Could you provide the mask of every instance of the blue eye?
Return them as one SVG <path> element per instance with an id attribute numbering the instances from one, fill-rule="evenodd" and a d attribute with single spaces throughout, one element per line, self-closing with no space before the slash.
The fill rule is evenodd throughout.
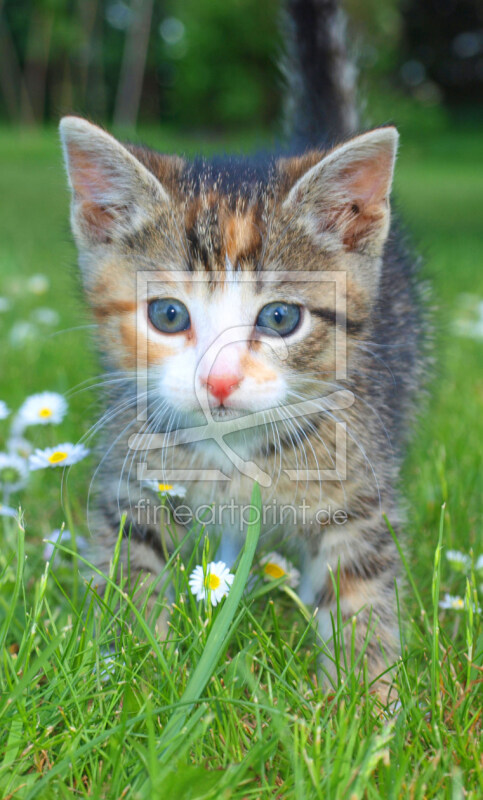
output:
<path id="1" fill-rule="evenodd" d="M 190 329 L 190 318 L 189 313 L 186 307 L 181 301 L 171 298 L 163 298 L 151 301 L 148 305 L 148 315 L 151 322 L 157 329 L 165 333 L 176 333 Z"/>
<path id="2" fill-rule="evenodd" d="M 258 316 L 256 323 L 257 327 L 271 330 L 282 336 L 287 336 L 295 330 L 300 322 L 301 314 L 300 306 L 281 302 L 272 302 L 263 307 Z"/>

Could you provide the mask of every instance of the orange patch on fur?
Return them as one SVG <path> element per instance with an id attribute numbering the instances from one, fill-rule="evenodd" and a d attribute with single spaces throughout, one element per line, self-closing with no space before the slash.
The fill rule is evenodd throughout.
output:
<path id="1" fill-rule="evenodd" d="M 364 607 L 368 608 L 375 600 L 384 598 L 384 584 L 380 577 L 370 578 L 366 579 L 353 577 L 352 579 L 345 581 L 344 587 L 340 586 L 340 598 L 344 616 L 355 613 Z M 390 574 L 390 565 L 388 565 L 388 574 Z"/>
<path id="2" fill-rule="evenodd" d="M 345 604 L 349 603 L 354 609 L 358 609 L 371 601 L 376 593 L 379 591 L 380 581 L 378 577 L 370 578 L 363 578 L 343 569 L 341 569 L 337 579 L 339 588 L 340 598 Z M 336 598 L 332 581 L 327 580 L 321 596 L 321 605 L 329 605 L 335 602 Z M 389 563 L 387 568 L 390 569 Z"/>
<path id="3" fill-rule="evenodd" d="M 247 352 L 241 357 L 240 364 L 241 368 L 245 377 L 251 377 L 258 383 L 263 383 L 275 380 L 277 377 L 277 373 L 265 364 L 252 356 L 251 354 Z"/>
<path id="4" fill-rule="evenodd" d="M 184 212 L 184 223 L 186 230 L 190 230 L 195 225 L 197 217 L 200 212 L 202 204 L 200 196 L 195 196 L 191 201 L 187 203 Z"/>
<path id="5" fill-rule="evenodd" d="M 136 304 L 129 301 L 116 301 L 114 300 L 106 303 L 98 302 L 93 305 L 93 311 L 97 319 L 101 321 L 108 317 L 128 313 L 133 313 L 136 309 Z"/>
<path id="6" fill-rule="evenodd" d="M 159 341 L 146 340 L 144 337 L 140 338 L 137 328 L 135 318 L 120 318 L 119 327 L 122 343 L 124 347 L 124 353 L 123 362 L 132 366 L 146 366 L 146 352 L 147 356 L 148 364 L 160 364 L 168 357 L 174 354 L 176 350 L 168 345 L 160 339 Z"/>
<path id="7" fill-rule="evenodd" d="M 185 163 L 184 159 L 175 155 L 167 155 L 158 153 L 142 146 L 127 144 L 126 149 L 157 178 L 165 189 L 171 194 L 178 198 L 180 191 L 180 177 L 184 167 Z"/>
<path id="8" fill-rule="evenodd" d="M 148 362 L 151 364 L 157 364 L 162 363 L 162 361 L 176 352 L 174 349 L 161 342 L 155 342 L 148 341 Z"/>
<path id="9" fill-rule="evenodd" d="M 279 159 L 277 167 L 282 179 L 282 186 L 285 192 L 288 192 L 303 175 L 323 158 L 326 153 L 321 150 L 313 150 L 303 155 L 289 158 L 283 158 Z"/>
<path id="10" fill-rule="evenodd" d="M 141 362 L 140 353 L 138 355 L 137 334 L 135 320 L 131 318 L 121 318 L 119 322 L 119 329 L 124 349 L 122 355 L 122 360 L 125 365 L 131 367 L 135 367 L 140 360 Z"/>
<path id="11" fill-rule="evenodd" d="M 242 259 L 254 256 L 261 244 L 261 234 L 258 222 L 256 216 L 255 208 L 250 208 L 244 215 L 234 214 L 222 219 L 221 224 L 223 228 L 223 239 L 225 247 L 225 253 L 232 265 L 236 265 Z"/>

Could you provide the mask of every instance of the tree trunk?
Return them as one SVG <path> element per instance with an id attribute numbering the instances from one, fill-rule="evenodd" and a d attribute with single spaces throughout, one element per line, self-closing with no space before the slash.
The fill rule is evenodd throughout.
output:
<path id="1" fill-rule="evenodd" d="M 79 63 L 79 92 L 82 104 L 85 105 L 87 89 L 88 89 L 90 66 L 92 54 L 94 50 L 93 43 L 95 24 L 98 11 L 98 0 L 78 0 L 77 7 L 82 29 L 82 43 L 78 59 Z"/>
<path id="2" fill-rule="evenodd" d="M 30 113 L 31 108 L 34 118 L 41 124 L 44 118 L 47 74 L 50 46 L 54 17 L 54 11 L 43 12 L 35 8 L 32 13 L 27 40 L 27 46 L 24 73 L 24 80 L 21 93 L 20 110 L 21 122 L 26 123 L 31 122 Z"/>
<path id="3" fill-rule="evenodd" d="M 84 32 L 85 44 L 85 54 L 82 69 L 80 99 L 82 112 L 99 120 L 106 120 L 107 114 L 107 101 L 103 57 L 104 46 L 103 31 L 103 16 L 104 4 L 96 0 L 78 0 Z"/>
<path id="4" fill-rule="evenodd" d="M 2 11 L 3 2 L 0 0 L 0 87 L 5 100 L 6 109 L 11 121 L 18 123 L 20 120 L 20 95 L 25 91 L 24 82 L 18 58 L 12 38 L 4 15 Z M 25 117 L 27 122 L 32 123 L 34 119 L 32 108 L 30 102 L 26 102 L 24 110 Z"/>
<path id="5" fill-rule="evenodd" d="M 153 7 L 153 0 L 133 0 L 132 6 L 133 16 L 132 22 L 126 37 L 114 113 L 114 121 L 116 125 L 134 126 L 137 120 L 141 98 L 151 26 Z"/>

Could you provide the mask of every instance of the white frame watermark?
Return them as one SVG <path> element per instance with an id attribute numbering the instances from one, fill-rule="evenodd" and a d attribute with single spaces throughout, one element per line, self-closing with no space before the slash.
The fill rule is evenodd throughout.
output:
<path id="1" fill-rule="evenodd" d="M 217 338 L 203 355 L 196 370 L 194 391 L 207 424 L 177 429 L 175 438 L 164 433 L 136 433 L 129 438 L 129 449 L 136 451 L 167 449 L 197 442 L 214 441 L 239 472 L 265 487 L 271 486 L 272 477 L 252 461 L 242 459 L 227 443 L 224 437 L 234 432 L 266 425 L 265 412 L 251 412 L 235 419 L 214 420 L 208 401 L 208 390 L 201 390 L 195 382 L 201 363 L 213 365 L 221 349 L 233 341 L 247 341 L 253 326 L 233 326 Z M 332 283 L 335 287 L 335 380 L 344 380 L 347 376 L 347 329 L 346 300 L 347 280 L 345 271 L 298 272 L 289 274 L 291 283 Z M 269 409 L 275 422 L 346 409 L 354 403 L 355 397 L 350 390 L 342 389 L 318 397 Z M 335 421 L 335 451 L 332 469 L 283 469 L 288 478 L 294 481 L 344 481 L 347 476 L 347 432 L 345 422 Z M 137 421 L 146 424 L 148 417 L 148 318 L 138 303 L 137 316 L 138 343 L 137 356 Z M 231 477 L 216 469 L 170 469 L 168 476 L 165 470 L 149 469 L 144 460 L 137 464 L 137 477 L 139 481 L 160 480 L 171 483 L 210 482 L 231 482 Z M 214 283 L 219 278 L 221 284 L 229 282 L 253 282 L 253 274 L 240 271 L 231 275 L 221 272 L 194 273 L 189 276 L 191 282 Z M 149 298 L 153 284 L 165 287 L 165 282 L 149 269 L 137 272 L 137 297 Z M 263 271 L 263 284 L 280 283 L 281 271 Z"/>

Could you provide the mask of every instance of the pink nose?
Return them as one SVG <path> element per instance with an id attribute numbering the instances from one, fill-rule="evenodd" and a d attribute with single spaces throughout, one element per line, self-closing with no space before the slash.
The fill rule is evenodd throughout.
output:
<path id="1" fill-rule="evenodd" d="M 208 389 L 213 396 L 221 403 L 240 385 L 242 379 L 241 376 L 224 374 L 222 375 L 210 375 L 206 382 Z"/>

